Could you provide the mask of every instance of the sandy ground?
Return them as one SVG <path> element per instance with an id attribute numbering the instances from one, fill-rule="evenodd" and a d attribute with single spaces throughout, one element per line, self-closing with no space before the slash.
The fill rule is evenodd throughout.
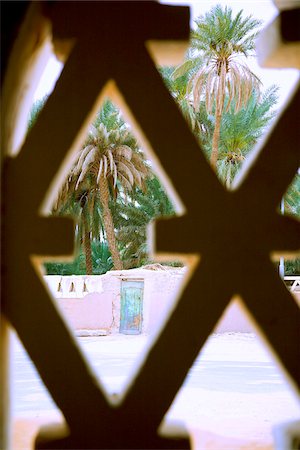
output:
<path id="1" fill-rule="evenodd" d="M 273 428 L 283 423 L 300 419 L 300 402 L 290 388 L 272 357 L 254 334 L 228 333 L 212 335 L 201 352 L 182 388 L 178 393 L 165 419 L 165 423 L 183 422 L 192 436 L 193 448 L 199 450 L 271 449 L 275 448 L 273 432 Z M 14 425 L 13 442 L 13 450 L 30 449 L 33 438 L 41 424 L 62 420 L 61 414 L 49 396 L 20 343 L 14 337 L 13 344 L 14 351 L 13 362 L 13 421 Z M 147 345 L 147 335 L 135 336 L 113 335 L 105 337 L 96 337 L 78 338 L 81 347 L 108 395 L 114 393 L 122 393 L 131 374 L 136 369 L 136 362 Z"/>

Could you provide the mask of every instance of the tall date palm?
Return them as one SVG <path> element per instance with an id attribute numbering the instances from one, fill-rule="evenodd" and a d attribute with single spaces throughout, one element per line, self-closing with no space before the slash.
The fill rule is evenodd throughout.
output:
<path id="1" fill-rule="evenodd" d="M 94 123 L 90 127 L 88 135 L 84 145 L 72 170 L 70 178 L 74 184 L 75 191 L 92 191 L 99 196 L 102 221 L 115 269 L 120 270 L 123 266 L 115 234 L 115 228 L 111 208 L 111 203 L 119 195 L 126 196 L 135 186 L 142 189 L 149 172 L 143 153 L 139 149 L 137 142 L 126 124 L 121 118 L 119 113 L 108 101 Z"/>
<path id="2" fill-rule="evenodd" d="M 173 76 L 182 76 L 183 69 L 194 67 L 199 57 L 201 62 L 200 67 L 190 79 L 190 89 L 192 93 L 195 109 L 199 108 L 200 102 L 204 97 L 207 112 L 214 115 L 214 129 L 211 154 L 211 165 L 216 170 L 221 124 L 223 113 L 228 110 L 234 99 L 235 105 L 235 110 L 238 111 L 246 105 L 253 91 L 260 89 L 260 81 L 247 65 L 245 59 L 252 54 L 254 47 L 254 42 L 260 22 L 250 16 L 242 18 L 242 9 L 234 18 L 231 7 L 224 7 L 217 5 L 208 12 L 196 20 L 196 28 L 192 33 L 191 48 L 188 55 L 191 63 L 186 62 L 176 70 Z"/>

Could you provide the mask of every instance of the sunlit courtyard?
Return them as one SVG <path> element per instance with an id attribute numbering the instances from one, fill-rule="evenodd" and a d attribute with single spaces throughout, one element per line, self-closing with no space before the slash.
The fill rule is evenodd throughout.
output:
<path id="1" fill-rule="evenodd" d="M 183 386 L 177 395 L 171 408 L 165 418 L 165 425 L 169 426 L 179 421 L 183 422 L 193 437 L 196 449 L 221 448 L 273 448 L 273 428 L 285 422 L 299 419 L 300 406 L 271 356 L 254 333 L 226 333 L 211 335 L 191 370 Z M 18 418 L 15 422 L 14 449 L 25 448 L 40 424 L 61 421 L 62 416 L 44 387 L 35 369 L 18 340 L 14 337 L 13 382 L 14 389 L 13 406 L 13 416 Z M 129 379 L 136 370 L 142 353 L 146 350 L 149 340 L 147 335 L 129 336 L 117 334 L 116 335 L 78 338 L 79 344 L 108 395 L 117 396 L 123 392 Z M 68 390 L 68 374 L 66 370 L 65 378 L 62 382 Z M 31 424 L 25 433 L 23 424 Z M 174 351 L 180 352 L 180 341 Z"/>

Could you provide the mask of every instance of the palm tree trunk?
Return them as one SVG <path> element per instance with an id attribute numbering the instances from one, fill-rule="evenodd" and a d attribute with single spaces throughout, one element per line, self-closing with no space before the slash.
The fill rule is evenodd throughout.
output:
<path id="1" fill-rule="evenodd" d="M 217 164 L 218 158 L 218 152 L 220 133 L 222 114 L 216 113 L 215 118 L 215 125 L 213 134 L 212 145 L 211 160 L 211 164 L 212 168 L 216 171 Z"/>
<path id="2" fill-rule="evenodd" d="M 83 224 L 84 232 L 83 241 L 85 257 L 86 265 L 86 273 L 87 275 L 91 275 L 93 274 L 92 255 L 91 244 L 90 233 L 87 225 L 87 221 L 85 215 L 85 213 L 83 213 Z"/>
<path id="3" fill-rule="evenodd" d="M 109 206 L 109 191 L 107 181 L 104 175 L 101 175 L 99 182 L 100 192 L 100 199 L 103 209 L 103 221 L 107 239 L 109 250 L 110 250 L 115 270 L 123 270 L 123 264 L 121 260 L 119 251 L 117 245 L 114 229 L 114 225 L 112 215 Z"/>

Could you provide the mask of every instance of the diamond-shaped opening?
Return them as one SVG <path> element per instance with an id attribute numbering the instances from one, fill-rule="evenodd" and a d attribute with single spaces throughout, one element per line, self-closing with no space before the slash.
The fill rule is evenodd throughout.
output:
<path id="1" fill-rule="evenodd" d="M 60 75 L 63 68 L 63 63 L 57 59 L 55 55 L 51 53 L 48 59 L 34 93 L 32 106 L 31 106 L 28 118 L 28 132 L 36 122 L 39 114 L 43 108 L 49 96 L 54 89 L 57 81 Z"/>
<path id="2" fill-rule="evenodd" d="M 298 219 L 300 218 L 300 199 L 299 201 L 300 195 L 300 168 L 299 168 L 292 181 L 288 187 L 282 199 L 280 204 L 279 209 L 282 214 L 294 217 Z"/>
<path id="3" fill-rule="evenodd" d="M 36 88 L 33 99 L 34 103 L 39 100 L 44 98 L 45 96 L 49 96 L 54 89 L 57 81 L 60 75 L 63 68 L 63 63 L 53 54 L 51 54 L 48 60 L 42 75 Z"/>
<path id="4" fill-rule="evenodd" d="M 279 261 L 279 272 L 284 281 L 286 286 L 290 291 L 296 302 L 300 309 L 300 258 L 298 257 L 290 258 L 292 257 L 285 258 L 281 257 Z"/>
<path id="5" fill-rule="evenodd" d="M 178 202 L 174 192 L 171 200 L 154 169 L 152 155 L 148 156 L 140 143 L 142 138 L 136 139 L 131 127 L 124 119 L 121 111 L 111 99 L 103 94 L 102 103 L 65 179 L 64 183 L 52 205 L 52 214 L 60 216 L 71 214 L 76 220 L 75 236 L 76 258 L 71 262 L 53 260 L 44 264 L 44 282 L 74 335 L 110 400 L 112 395 L 121 399 L 132 376 L 138 371 L 147 347 L 151 346 L 152 339 L 158 333 L 175 301 L 178 286 L 187 269 L 177 256 L 167 262 L 153 260 L 149 238 L 150 226 L 157 218 L 175 215 Z"/>
<path id="6" fill-rule="evenodd" d="M 206 156 L 223 185 L 229 190 L 234 189 L 234 180 L 253 150 L 258 147 L 285 105 L 290 94 L 298 83 L 298 69 L 265 69 L 258 65 L 254 51 L 246 51 L 247 57 L 243 54 L 244 46 L 235 46 L 238 40 L 244 41 L 246 34 L 249 38 L 248 45 L 255 44 L 255 33 L 261 31 L 277 14 L 277 10 L 273 3 L 256 4 L 255 11 L 251 2 L 230 2 L 221 5 L 222 13 L 213 9 L 221 2 L 214 1 L 210 2 L 185 2 L 191 6 L 191 40 L 183 62 L 176 66 L 160 67 L 159 70 L 164 81 Z M 226 35 L 226 20 L 233 20 L 242 10 L 242 19 L 250 25 L 246 32 L 241 34 L 241 26 L 235 26 L 239 37 Z M 228 61 L 224 56 L 226 45 L 234 40 L 231 50 L 227 47 Z M 225 94 L 222 87 L 222 77 L 226 71 Z M 222 39 L 219 33 L 219 28 L 223 29 Z M 167 0 L 163 3 L 173 4 L 172 0 Z M 203 27 L 203 23 L 209 23 L 209 26 Z M 224 72 L 220 69 L 224 63 Z M 257 19 L 260 24 L 253 23 Z M 228 19 L 230 13 L 231 9 L 232 16 Z M 250 26 L 251 19 L 255 19 Z"/>
<path id="7" fill-rule="evenodd" d="M 278 267 L 279 274 L 284 281 L 286 285 L 294 296 L 299 305 L 300 300 L 299 296 L 300 286 L 300 259 L 298 254 L 290 254 L 286 255 L 276 255 L 275 263 Z M 299 168 L 293 180 L 290 184 L 283 197 L 278 208 L 278 212 L 285 216 L 287 216 L 300 220 L 300 170 Z"/>
<path id="8" fill-rule="evenodd" d="M 14 80 L 16 87 L 14 87 L 15 92 L 20 91 L 19 95 L 12 95 L 9 103 L 7 103 L 7 98 L 3 101 L 6 111 L 6 116 L 3 122 L 3 131 L 4 139 L 3 152 L 8 155 L 12 156 L 16 156 L 20 151 L 28 133 L 33 126 L 48 97 L 53 90 L 63 68 L 63 63 L 57 59 L 53 52 L 49 36 L 44 35 L 39 44 L 39 48 L 29 63 L 15 71 L 16 73 L 11 78 L 17 78 Z M 23 70 L 23 78 L 21 81 L 19 71 Z M 11 127 L 13 123 L 15 133 L 11 133 Z M 9 81 L 4 89 L 9 91 Z M 68 52 L 69 46 L 67 43 L 65 51 Z M 43 30 L 44 34 L 48 34 L 49 30 Z"/>
<path id="9" fill-rule="evenodd" d="M 263 341 L 257 328 L 239 299 L 234 299 L 229 304 L 213 332 L 209 337 L 199 354 L 167 414 L 161 426 L 161 432 L 167 434 L 172 424 L 183 423 L 191 434 L 194 448 L 208 449 L 215 448 L 223 448 L 233 450 L 243 448 L 274 448 L 274 432 L 279 425 L 299 420 L 300 408 L 299 400 L 295 396 L 281 370 Z"/>

